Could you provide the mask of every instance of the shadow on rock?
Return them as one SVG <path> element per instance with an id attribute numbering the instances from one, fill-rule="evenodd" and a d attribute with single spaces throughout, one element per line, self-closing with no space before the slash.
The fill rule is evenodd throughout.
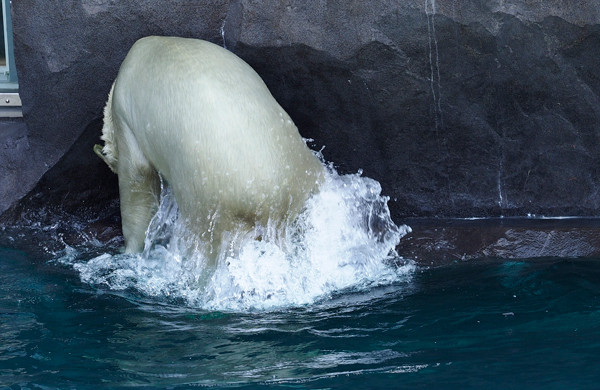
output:
<path id="1" fill-rule="evenodd" d="M 45 174 L 32 191 L 0 216 L 0 245 L 21 249 L 43 256 L 65 248 L 65 245 L 76 246 L 84 244 L 100 245 L 121 240 L 120 220 L 117 177 L 108 168 L 93 152 L 93 145 L 99 142 L 103 120 L 99 118 L 91 122 L 79 138 L 61 160 Z"/>

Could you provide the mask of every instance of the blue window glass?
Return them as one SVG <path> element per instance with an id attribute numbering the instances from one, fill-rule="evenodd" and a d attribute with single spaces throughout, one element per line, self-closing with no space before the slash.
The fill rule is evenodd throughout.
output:
<path id="1" fill-rule="evenodd" d="M 18 94 L 18 80 L 14 57 L 13 38 L 12 24 L 10 8 L 11 0 L 1 0 L 1 9 L 3 25 L 0 34 L 0 117 L 16 117 L 21 116 L 21 101 Z"/>

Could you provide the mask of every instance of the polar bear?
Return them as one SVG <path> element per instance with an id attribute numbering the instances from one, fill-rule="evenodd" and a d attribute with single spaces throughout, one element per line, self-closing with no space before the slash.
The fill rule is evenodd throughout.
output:
<path id="1" fill-rule="evenodd" d="M 94 150 L 118 176 L 125 252 L 142 252 L 148 226 L 157 209 L 160 195 L 160 175 L 166 180 L 178 204 L 180 213 L 197 238 L 218 243 L 223 232 L 239 228 L 251 229 L 257 224 L 288 224 L 298 215 L 310 194 L 316 191 L 324 175 L 323 165 L 305 143 L 290 117 L 276 101 L 258 74 L 244 61 L 229 51 L 209 42 L 195 39 L 151 36 L 138 40 L 127 54 L 109 94 L 105 108 L 102 135 L 104 146 L 96 145 Z"/>

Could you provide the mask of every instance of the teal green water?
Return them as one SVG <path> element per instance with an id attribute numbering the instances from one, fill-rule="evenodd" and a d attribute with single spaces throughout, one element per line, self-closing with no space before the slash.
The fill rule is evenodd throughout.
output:
<path id="1" fill-rule="evenodd" d="M 347 291 L 307 306 L 267 312 L 228 313 L 200 311 L 168 300 L 150 299 L 128 291 L 115 293 L 82 283 L 71 268 L 30 258 L 24 253 L 0 249 L 0 387 L 41 389 L 60 388 L 86 389 L 139 387 L 144 388 L 181 388 L 201 386 L 256 388 L 260 387 L 360 389 L 421 389 L 591 389 L 600 387 L 600 259 L 546 259 L 523 261 L 480 260 L 432 269 L 417 269 L 408 282 L 360 291 Z"/>

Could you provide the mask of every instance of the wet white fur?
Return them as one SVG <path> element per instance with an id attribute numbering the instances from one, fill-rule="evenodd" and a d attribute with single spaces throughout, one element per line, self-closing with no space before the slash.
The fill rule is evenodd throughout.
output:
<path id="1" fill-rule="evenodd" d="M 111 90 L 106 106 L 102 139 L 106 143 L 99 154 L 119 176 L 122 223 L 127 253 L 143 250 L 146 229 L 157 208 L 160 191 L 159 172 L 171 186 L 182 215 L 199 240 L 219 240 L 223 231 L 273 222 L 286 224 L 300 212 L 309 194 L 316 189 L 323 174 L 322 165 L 305 144 L 289 116 L 274 99 L 258 74 L 245 62 L 227 50 L 206 41 L 169 37 L 145 37 L 136 42 L 125 59 Z"/>

